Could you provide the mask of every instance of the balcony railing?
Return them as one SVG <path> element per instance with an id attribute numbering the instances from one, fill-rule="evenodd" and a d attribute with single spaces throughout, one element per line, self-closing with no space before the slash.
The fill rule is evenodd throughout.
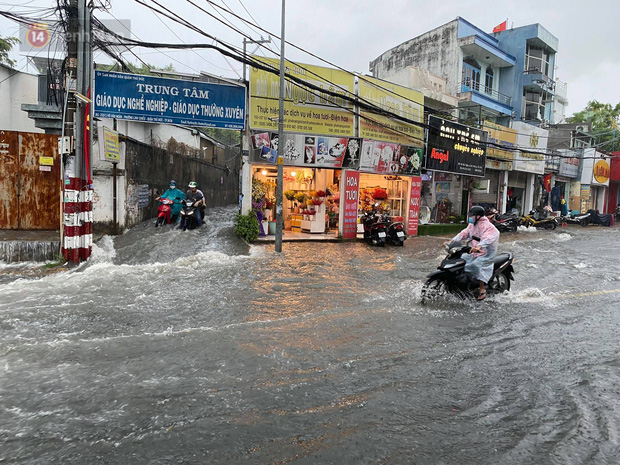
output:
<path id="1" fill-rule="evenodd" d="M 479 94 L 484 96 L 489 97 L 507 106 L 511 106 L 511 97 L 496 91 L 484 85 L 479 83 L 466 80 L 459 85 L 457 89 L 457 95 L 470 92 L 475 92 Z"/>

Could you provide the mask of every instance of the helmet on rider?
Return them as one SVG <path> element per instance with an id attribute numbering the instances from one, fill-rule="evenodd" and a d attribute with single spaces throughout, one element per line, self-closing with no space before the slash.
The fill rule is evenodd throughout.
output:
<path id="1" fill-rule="evenodd" d="M 174 189 L 176 188 L 176 184 L 175 180 L 171 180 L 169 184 L 170 189 Z"/>
<path id="2" fill-rule="evenodd" d="M 191 188 L 197 188 L 197 183 L 194 181 L 193 181 L 189 183 L 188 187 Z"/>
<path id="3" fill-rule="evenodd" d="M 481 206 L 472 206 L 469 211 L 468 213 L 468 217 L 469 223 L 475 224 L 478 220 L 481 217 L 485 216 L 485 209 Z"/>

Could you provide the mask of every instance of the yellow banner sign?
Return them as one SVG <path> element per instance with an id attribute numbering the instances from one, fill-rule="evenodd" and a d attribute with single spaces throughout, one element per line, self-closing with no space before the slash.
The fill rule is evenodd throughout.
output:
<path id="1" fill-rule="evenodd" d="M 385 81 L 365 76 L 359 76 L 359 94 L 361 102 L 377 106 L 384 110 L 398 115 L 407 119 L 421 123 L 423 119 L 424 96 L 420 92 Z M 416 146 L 423 146 L 424 140 L 424 132 L 423 127 L 407 123 L 391 117 L 379 115 L 373 112 L 361 111 L 360 124 L 360 138 L 370 139 Z"/>
<path id="2" fill-rule="evenodd" d="M 316 66 L 286 62 L 286 73 L 311 84 L 312 87 L 287 79 L 285 83 L 284 128 L 285 132 L 295 132 L 307 134 L 334 135 L 352 137 L 354 132 L 353 104 L 344 97 L 354 97 L 354 78 L 353 74 L 338 70 Z M 275 70 L 271 72 L 253 67 L 250 74 L 250 128 L 277 131 L 279 111 L 279 75 L 274 73 L 279 70 L 279 60 L 255 56 L 252 58 Z"/>
<path id="3" fill-rule="evenodd" d="M 103 134 L 104 152 L 105 160 L 113 162 L 120 162 L 119 144 L 119 140 L 118 133 L 104 126 L 103 130 Z"/>
<path id="4" fill-rule="evenodd" d="M 487 156 L 503 160 L 514 161 L 514 152 L 509 149 L 507 150 L 503 148 L 504 147 L 512 148 L 516 148 L 517 134 L 517 130 L 486 121 L 484 121 L 483 130 L 488 131 L 487 146 Z M 496 146 L 502 146 L 502 149 Z M 543 159 L 542 157 L 534 159 Z"/>
<path id="5" fill-rule="evenodd" d="M 39 156 L 39 161 L 40 165 L 49 166 L 53 166 L 53 161 L 54 161 L 53 157 L 41 156 Z"/>

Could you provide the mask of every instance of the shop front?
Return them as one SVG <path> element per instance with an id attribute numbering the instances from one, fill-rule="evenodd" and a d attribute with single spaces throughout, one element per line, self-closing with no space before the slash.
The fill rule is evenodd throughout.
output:
<path id="1" fill-rule="evenodd" d="M 607 211 L 607 195 L 610 182 L 611 171 L 608 157 L 592 148 L 584 150 L 583 165 L 581 180 L 581 190 L 582 194 L 581 203 L 581 211 L 584 212 L 590 209 L 594 209 L 601 213 Z"/>
<path id="2" fill-rule="evenodd" d="M 513 170 L 508 177 L 508 194 L 512 194 L 507 201 L 510 207 L 508 211 L 520 214 L 527 214 L 540 203 L 542 193 L 544 189 L 540 181 L 545 172 L 545 158 L 544 153 L 547 147 L 548 131 L 522 122 L 513 122 L 513 128 L 517 133 L 517 145 L 519 149 L 515 153 L 515 158 L 513 164 Z"/>
<path id="3" fill-rule="evenodd" d="M 578 190 L 578 189 L 572 185 L 579 182 L 579 175 L 580 161 L 578 157 L 574 156 L 575 152 L 568 150 L 560 150 L 561 155 L 558 174 L 555 178 L 555 185 L 559 190 L 560 197 L 566 201 L 568 211 L 576 210 L 580 210 L 580 205 L 579 198 L 574 198 L 573 193 Z"/>
<path id="4" fill-rule="evenodd" d="M 458 123 L 430 115 L 427 147 L 424 164 L 429 180 L 422 182 L 422 207 L 428 206 L 430 211 L 429 221 L 439 223 L 457 222 L 462 219 L 477 196 L 489 195 L 491 179 L 495 180 L 494 184 L 495 194 L 491 194 L 488 198 L 496 206 L 499 175 L 490 173 L 489 179 L 485 179 L 487 140 L 487 132 L 476 128 L 472 128 Z M 479 201 L 487 198 L 478 197 Z"/>
<path id="5" fill-rule="evenodd" d="M 486 164 L 485 187 L 484 192 L 478 192 L 475 188 L 472 192 L 473 204 L 483 205 L 486 208 L 494 208 L 504 214 L 508 209 L 508 177 L 513 168 L 517 138 L 517 134 L 516 130 L 487 121 L 484 121 L 483 129 L 488 132 L 487 139 L 487 155 Z"/>
<path id="6" fill-rule="evenodd" d="M 247 174 L 241 178 L 243 196 L 252 196 L 252 204 L 242 202 L 242 212 L 255 211 L 261 222 L 263 234 L 269 234 L 276 227 L 270 227 L 276 216 L 275 196 L 277 185 L 277 165 L 283 165 L 283 210 L 284 230 L 302 234 L 333 234 L 347 238 L 356 235 L 363 212 L 370 208 L 379 208 L 390 216 L 405 221 L 409 234 L 416 234 L 419 202 L 419 183 L 415 177 L 420 175 L 424 138 L 422 126 L 423 110 L 423 95 L 419 92 L 376 79 L 327 68 L 287 63 L 287 73 L 300 79 L 287 83 L 284 111 L 284 135 L 280 141 L 277 132 L 279 77 L 268 71 L 252 68 L 250 80 L 250 124 L 252 144 L 247 153 Z M 418 123 L 413 124 L 369 110 L 370 106 L 381 109 Z M 254 57 L 277 70 L 278 60 Z M 365 103 L 355 113 L 352 102 L 354 97 Z M 312 87 L 303 84 L 310 73 L 312 77 Z M 317 85 L 324 89 L 330 89 L 329 93 L 315 90 Z M 416 203 L 416 209 L 410 209 L 412 203 Z"/>
<path id="7" fill-rule="evenodd" d="M 612 156 L 610 166 L 611 170 L 610 175 L 609 197 L 608 204 L 608 208 L 606 213 L 613 213 L 620 205 L 620 152 L 612 152 Z"/>

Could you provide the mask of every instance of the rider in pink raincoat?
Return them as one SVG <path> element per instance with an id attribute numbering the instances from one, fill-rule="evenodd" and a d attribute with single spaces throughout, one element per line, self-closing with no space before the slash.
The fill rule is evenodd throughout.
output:
<path id="1" fill-rule="evenodd" d="M 485 215 L 485 211 L 483 207 L 479 206 L 473 206 L 468 213 L 468 227 L 455 236 L 451 242 L 461 242 L 465 240 L 472 240 L 470 253 L 461 256 L 466 261 L 465 270 L 466 274 L 478 280 L 479 284 L 479 291 L 478 300 L 483 300 L 486 296 L 486 285 L 492 276 L 494 268 L 494 257 L 496 257 L 499 240 L 499 231 L 489 220 Z M 474 237 L 478 239 L 471 239 Z"/>

